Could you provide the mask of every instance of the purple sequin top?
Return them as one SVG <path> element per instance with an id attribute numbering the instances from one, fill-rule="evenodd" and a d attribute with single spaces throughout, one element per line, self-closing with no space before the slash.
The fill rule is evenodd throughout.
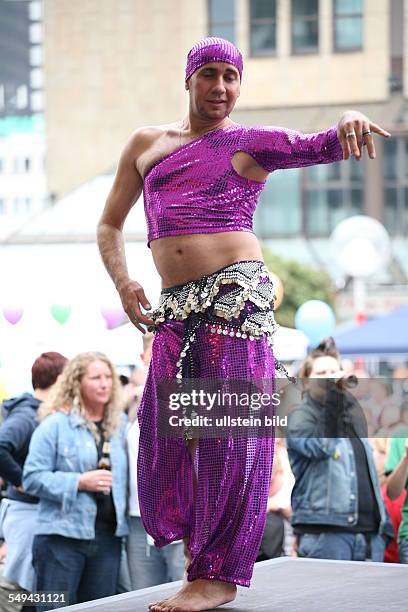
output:
<path id="1" fill-rule="evenodd" d="M 146 174 L 144 182 L 144 203 L 148 229 L 148 242 L 164 237 L 186 234 L 238 231 L 253 232 L 253 217 L 259 197 L 266 183 L 242 177 L 232 168 L 231 159 L 237 151 L 241 151 L 251 155 L 259 165 L 269 172 L 279 169 L 294 168 L 317 164 L 334 162 L 343 159 L 342 149 L 338 140 L 335 126 L 321 133 L 307 134 L 279 127 L 249 127 L 235 124 L 224 128 L 217 128 L 178 148 L 155 163 Z"/>

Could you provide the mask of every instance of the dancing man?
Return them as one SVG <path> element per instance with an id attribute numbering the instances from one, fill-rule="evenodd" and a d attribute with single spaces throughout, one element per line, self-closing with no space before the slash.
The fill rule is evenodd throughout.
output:
<path id="1" fill-rule="evenodd" d="M 273 455 L 273 436 L 248 437 L 190 438 L 187 431 L 179 438 L 159 435 L 159 382 L 168 379 L 182 380 L 189 377 L 209 379 L 273 380 L 276 372 L 271 339 L 276 327 L 273 316 L 274 288 L 263 262 L 260 246 L 252 230 L 253 215 L 268 174 L 275 170 L 335 162 L 352 155 L 361 160 L 364 144 L 371 158 L 375 157 L 373 132 L 385 137 L 390 135 L 358 111 L 345 111 L 337 125 L 321 133 L 308 134 L 277 127 L 244 127 L 229 119 L 240 92 L 243 64 L 241 53 L 233 44 L 220 38 L 207 38 L 195 44 L 188 54 L 184 83 L 189 96 L 189 113 L 184 119 L 166 125 L 137 129 L 122 152 L 115 180 L 98 227 L 98 242 L 103 261 L 116 286 L 129 318 L 142 333 L 145 326 L 156 326 L 151 365 L 139 413 L 141 428 L 138 468 L 139 496 L 143 525 L 159 547 L 184 538 L 187 561 L 187 580 L 175 596 L 150 605 L 151 612 L 200 611 L 234 600 L 237 586 L 249 586 L 263 531 Z M 163 286 L 159 307 L 150 314 L 151 307 L 141 285 L 128 276 L 122 230 L 126 216 L 143 191 L 149 244 Z"/>

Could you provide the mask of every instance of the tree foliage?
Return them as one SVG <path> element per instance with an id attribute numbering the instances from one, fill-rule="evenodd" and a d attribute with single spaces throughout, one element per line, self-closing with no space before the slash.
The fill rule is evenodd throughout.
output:
<path id="1" fill-rule="evenodd" d="M 269 270 L 274 273 L 281 279 L 284 289 L 284 298 L 282 303 L 277 310 L 275 314 L 276 321 L 283 326 L 294 327 L 294 316 L 298 307 L 306 301 L 312 299 L 316 299 L 324 301 L 334 308 L 334 290 L 330 278 L 325 270 L 318 270 L 293 260 L 283 258 L 273 253 L 268 249 L 264 247 L 263 252 L 265 262 Z"/>

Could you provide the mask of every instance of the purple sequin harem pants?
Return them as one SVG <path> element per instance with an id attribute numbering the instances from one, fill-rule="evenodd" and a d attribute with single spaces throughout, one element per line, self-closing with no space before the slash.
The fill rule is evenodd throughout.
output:
<path id="1" fill-rule="evenodd" d="M 216 579 L 248 587 L 262 538 L 266 515 L 266 506 L 273 459 L 274 436 L 238 438 L 234 436 L 198 440 L 194 463 L 197 479 L 197 489 L 194 501 L 193 482 L 193 467 L 190 452 L 184 438 L 171 438 L 158 435 L 158 421 L 159 401 L 157 387 L 160 380 L 174 379 L 186 325 L 185 321 L 167 320 L 158 326 L 152 348 L 152 359 L 139 413 L 141 428 L 138 464 L 138 487 L 142 520 L 146 530 L 160 547 L 188 536 L 192 561 L 187 571 L 188 580 L 203 579 Z M 238 379 L 266 379 L 274 381 L 274 356 L 265 336 L 254 341 L 210 332 L 208 326 L 200 325 L 192 349 L 197 378 Z M 242 318 L 248 310 L 254 310 L 254 304 L 247 304 L 242 313 Z"/>

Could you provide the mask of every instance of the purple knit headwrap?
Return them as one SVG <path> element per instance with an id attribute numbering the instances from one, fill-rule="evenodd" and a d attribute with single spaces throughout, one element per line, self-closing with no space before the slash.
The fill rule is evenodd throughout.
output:
<path id="1" fill-rule="evenodd" d="M 185 76 L 186 82 L 196 70 L 207 63 L 216 62 L 224 62 L 234 65 L 237 69 L 242 81 L 243 61 L 242 56 L 239 50 L 230 42 L 222 38 L 212 37 L 208 37 L 197 42 L 188 53 Z"/>

